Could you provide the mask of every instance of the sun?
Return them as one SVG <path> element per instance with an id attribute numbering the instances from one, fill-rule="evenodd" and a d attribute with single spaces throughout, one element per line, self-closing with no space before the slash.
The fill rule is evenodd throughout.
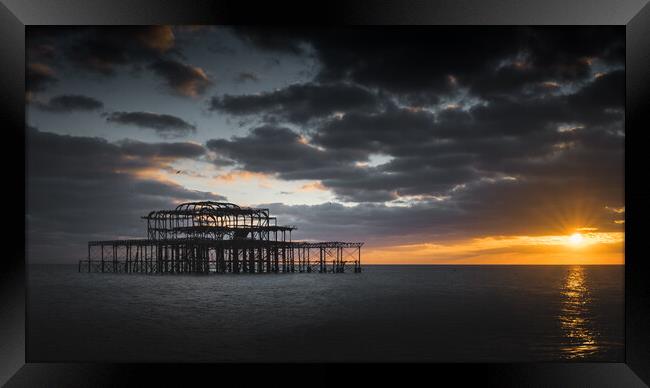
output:
<path id="1" fill-rule="evenodd" d="M 584 238 L 582 234 L 580 233 L 575 233 L 571 235 L 568 240 L 569 244 L 575 246 L 580 246 L 584 242 Z"/>

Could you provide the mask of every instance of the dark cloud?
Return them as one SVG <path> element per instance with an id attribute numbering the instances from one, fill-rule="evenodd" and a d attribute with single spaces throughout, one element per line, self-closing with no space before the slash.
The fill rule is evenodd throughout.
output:
<path id="1" fill-rule="evenodd" d="M 428 95 L 449 89 L 448 74 L 463 75 L 479 71 L 486 65 L 516 50 L 517 35 L 505 29 L 485 29 L 437 27 L 391 28 L 358 27 L 346 29 L 271 29 L 239 27 L 233 30 L 245 41 L 265 50 L 300 53 L 305 51 L 304 47 L 310 47 L 322 66 L 317 79 L 324 81 L 335 81 L 346 80 L 372 87 L 377 87 L 397 93 L 422 91 Z"/>
<path id="2" fill-rule="evenodd" d="M 276 51 L 281 53 L 296 54 L 302 54 L 305 52 L 308 36 L 316 31 L 300 29 L 300 33 L 293 34 L 297 29 L 278 27 L 273 26 L 263 27 L 247 26 L 234 28 L 233 31 L 240 39 L 251 46 L 265 50 Z"/>
<path id="3" fill-rule="evenodd" d="M 500 27 L 487 29 L 482 27 L 465 27 L 429 26 L 389 28 L 359 27 L 343 29 L 274 29 L 243 27 L 235 27 L 233 32 L 243 40 L 261 49 L 282 53 L 305 54 L 309 46 L 321 65 L 317 78 L 322 81 L 335 81 L 348 80 L 364 86 L 380 88 L 403 96 L 412 101 L 426 101 L 450 91 L 449 75 L 453 75 L 459 85 L 469 87 L 475 93 L 486 98 L 496 95 L 522 92 L 524 88 L 546 81 L 568 82 L 589 77 L 590 62 L 600 60 L 610 66 L 622 66 L 624 62 L 624 29 L 617 27 L 575 27 L 569 28 L 547 27 Z"/>
<path id="4" fill-rule="evenodd" d="M 404 196 L 448 196 L 454 188 L 484 179 L 495 180 L 508 178 L 588 184 L 593 188 L 610 186 L 619 181 L 620 170 L 609 167 L 622 165 L 624 74 L 622 70 L 624 38 L 621 28 L 497 28 L 488 30 L 475 28 L 325 29 L 260 29 L 235 27 L 235 33 L 251 45 L 280 54 L 313 55 L 321 62 L 317 82 L 297 84 L 268 93 L 212 98 L 211 109 L 232 115 L 255 116 L 276 126 L 284 124 L 313 124 L 303 131 L 311 145 L 294 154 L 291 164 L 273 160 L 280 147 L 266 156 L 271 162 L 256 159 L 256 148 L 246 146 L 259 143 L 258 135 L 221 141 L 222 152 L 243 167 L 276 174 L 285 179 L 319 179 L 341 199 L 358 202 L 391 200 Z M 358 162 L 368 161 L 373 154 L 388 156 L 389 162 L 379 166 L 359 166 Z M 592 177 L 594 165 L 606 172 L 600 177 Z M 296 143 L 295 134 L 284 142 Z M 238 151 L 227 150 L 234 145 Z M 320 161 L 323 155 L 329 162 Z"/>
<path id="5" fill-rule="evenodd" d="M 427 111 L 412 111 L 401 108 L 391 107 L 381 112 L 368 113 L 355 111 L 326 122 L 315 132 L 313 139 L 315 143 L 329 149 L 351 149 L 362 150 L 367 153 L 374 152 L 392 153 L 393 149 L 409 144 L 418 145 L 432 140 L 435 126 L 435 116 Z"/>
<path id="6" fill-rule="evenodd" d="M 178 61 L 184 56 L 177 46 L 172 26 L 122 26 L 120 27 L 71 27 L 67 28 L 31 27 L 27 29 L 28 58 L 32 61 L 42 59 L 51 67 L 64 66 L 69 63 L 82 70 L 106 76 L 112 76 L 121 68 L 136 70 L 147 68 L 162 78 L 175 94 L 192 97 L 200 96 L 213 82 L 202 68 Z"/>
<path id="7" fill-rule="evenodd" d="M 28 45 L 37 45 L 43 42 L 57 44 L 64 57 L 81 69 L 105 75 L 113 75 L 119 66 L 131 65 L 154 60 L 171 51 L 174 46 L 174 35 L 170 26 L 123 26 L 118 28 L 112 27 L 72 27 L 60 30 L 45 27 L 27 28 L 27 35 Z M 58 30 L 58 35 L 49 33 L 54 30 Z"/>
<path id="8" fill-rule="evenodd" d="M 104 105 L 102 102 L 91 97 L 80 95 L 60 95 L 51 98 L 47 103 L 41 103 L 35 102 L 34 105 L 40 109 L 46 110 L 51 112 L 60 113 L 67 113 L 75 111 L 93 111 L 102 109 Z"/>
<path id="9" fill-rule="evenodd" d="M 51 61 L 57 56 L 56 50 L 52 44 L 43 43 L 39 44 L 34 44 L 26 46 L 27 56 L 30 61 L 36 61 L 34 62 L 43 61 Z"/>
<path id="10" fill-rule="evenodd" d="M 339 112 L 346 112 L 351 110 L 360 111 L 375 109 L 379 103 L 379 98 L 373 93 L 357 86 L 342 83 L 324 84 L 305 83 L 307 84 L 295 84 L 280 90 L 253 95 L 227 95 L 212 98 L 210 104 L 211 110 L 227 113 L 231 115 L 251 115 L 258 114 L 265 115 L 269 118 L 279 119 L 295 123 L 305 123 L 312 119 L 330 115 Z"/>
<path id="11" fill-rule="evenodd" d="M 196 97 L 202 95 L 211 86 L 213 82 L 203 69 L 174 60 L 159 60 L 149 65 L 149 68 L 165 80 L 168 86 L 177 94 L 188 97 Z"/>
<path id="12" fill-rule="evenodd" d="M 113 112 L 106 115 L 106 121 L 123 125 L 131 125 L 143 128 L 153 129 L 162 136 L 167 137 L 173 137 L 184 136 L 191 132 L 196 131 L 196 127 L 180 118 L 172 115 L 147 112 Z"/>
<path id="13" fill-rule="evenodd" d="M 344 173 L 343 168 L 354 158 L 354 154 L 343 152 L 324 152 L 313 146 L 306 144 L 303 137 L 287 128 L 281 127 L 264 126 L 253 129 L 247 136 L 235 137 L 229 140 L 223 139 L 215 139 L 207 141 L 207 148 L 215 152 L 220 156 L 237 162 L 245 170 L 264 173 L 279 173 L 284 179 L 313 179 L 318 176 L 326 177 L 332 174 Z"/>
<path id="14" fill-rule="evenodd" d="M 26 78 L 26 92 L 31 93 L 44 91 L 45 89 L 58 81 L 58 79 L 55 75 L 55 71 L 47 65 L 42 63 L 29 63 L 27 67 Z"/>
<path id="15" fill-rule="evenodd" d="M 584 120 L 592 122 L 601 122 L 612 118 L 619 118 L 625 105 L 625 71 L 619 70 L 603 74 L 594 81 L 568 97 L 568 102 L 571 108 L 582 114 Z M 612 115 L 612 110 L 620 113 Z"/>
<path id="16" fill-rule="evenodd" d="M 236 81 L 241 83 L 249 81 L 255 82 L 259 82 L 259 78 L 257 74 L 250 72 L 241 72 L 236 76 Z"/>
<path id="17" fill-rule="evenodd" d="M 624 80 L 620 71 L 614 71 L 587 82 L 573 94 L 520 99 L 495 98 L 486 104 L 477 104 L 467 109 L 447 108 L 436 112 L 387 104 L 375 111 L 351 111 L 340 116 L 320 120 L 310 133 L 301 135 L 286 128 L 268 126 L 255 129 L 248 136 L 209 141 L 208 147 L 231 160 L 243 169 L 274 174 L 283 179 L 318 179 L 341 200 L 356 202 L 381 202 L 408 198 L 457 197 L 461 188 L 481 182 L 517 182 L 515 187 L 535 187 L 540 191 L 545 184 L 559 190 L 563 185 L 588 188 L 590 193 L 599 193 L 602 203 L 620 202 L 621 198 L 623 154 L 622 95 Z M 374 155 L 388 156 L 388 162 L 375 166 L 364 165 Z M 249 104 L 261 111 L 268 109 L 265 105 Z M 555 191 L 546 191 L 549 196 L 557 195 Z"/>
<path id="18" fill-rule="evenodd" d="M 173 183 L 149 178 L 146 171 L 169 168 L 169 163 L 182 158 L 192 158 L 201 153 L 195 144 L 179 143 L 141 144 L 131 141 L 114 144 L 98 138 L 64 136 L 29 129 L 27 133 L 28 144 L 27 153 L 27 195 L 28 205 L 26 213 L 29 246 L 28 253 L 30 262 L 53 261 L 72 262 L 85 256 L 87 240 L 135 237 L 144 237 L 145 227 L 140 217 L 155 209 L 173 208 L 177 201 L 200 200 L 226 200 L 218 194 L 189 190 Z"/>
<path id="19" fill-rule="evenodd" d="M 180 159 L 182 158 L 195 159 L 205 154 L 205 148 L 198 144 L 186 142 L 168 143 L 148 143 L 127 139 L 116 143 L 120 148 L 121 152 L 125 155 L 141 157 L 154 158 Z"/>

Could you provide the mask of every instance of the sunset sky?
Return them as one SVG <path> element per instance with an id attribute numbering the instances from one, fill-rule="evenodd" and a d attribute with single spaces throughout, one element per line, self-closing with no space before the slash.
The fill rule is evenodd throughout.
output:
<path id="1" fill-rule="evenodd" d="M 296 29 L 209 26 L 81 28 L 27 27 L 27 224 L 29 262 L 74 262 L 85 257 L 87 240 L 145 237 L 145 225 L 139 217 L 154 209 L 171 208 L 183 201 L 215 200 L 271 209 L 280 223 L 298 226 L 293 240 L 364 241 L 363 263 L 456 264 L 622 264 L 624 260 L 624 165 L 625 39 L 623 27 L 387 27 Z"/>

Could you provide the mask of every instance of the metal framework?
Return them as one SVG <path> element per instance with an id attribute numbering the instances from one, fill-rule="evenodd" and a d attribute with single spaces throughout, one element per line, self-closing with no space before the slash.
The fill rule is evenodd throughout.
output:
<path id="1" fill-rule="evenodd" d="M 143 217 L 147 223 L 147 239 L 88 241 L 88 258 L 79 261 L 78 272 L 143 273 L 153 274 L 206 273 L 277 273 L 300 272 L 342 273 L 351 268 L 357 273 L 361 272 L 361 252 L 362 242 L 304 242 L 291 240 L 291 233 L 296 227 L 277 225 L 277 219 L 269 215 L 269 209 L 241 207 L 231 203 L 207 201 L 180 204 L 173 210 L 163 210 L 153 211 Z"/>

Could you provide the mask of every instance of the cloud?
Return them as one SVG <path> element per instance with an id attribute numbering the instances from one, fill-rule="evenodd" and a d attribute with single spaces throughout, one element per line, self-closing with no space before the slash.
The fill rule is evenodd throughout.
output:
<path id="1" fill-rule="evenodd" d="M 268 179 L 268 175 L 261 173 L 257 173 L 246 171 L 234 171 L 214 176 L 214 179 L 225 182 L 233 182 L 241 180 L 251 180 L 253 179 L 264 180 Z"/>
<path id="2" fill-rule="evenodd" d="M 602 75 L 573 94 L 568 97 L 568 102 L 570 106 L 581 114 L 583 119 L 595 123 L 606 121 L 610 121 L 620 117 L 625 105 L 625 74 L 624 70 L 615 70 Z"/>
<path id="3" fill-rule="evenodd" d="M 191 143 L 159 143 L 145 144 L 128 140 L 120 143 L 111 143 L 99 138 L 64 136 L 28 128 L 27 165 L 27 230 L 29 243 L 28 254 L 29 262 L 73 262 L 85 256 L 87 240 L 133 237 L 144 237 L 145 227 L 140 217 L 155 209 L 173 208 L 177 202 L 195 200 L 226 200 L 223 196 L 213 193 L 189 190 L 170 181 L 162 180 L 146 172 L 169 168 L 174 161 L 185 158 L 193 158 L 201 153 L 202 146 Z"/>
<path id="4" fill-rule="evenodd" d="M 60 95 L 51 98 L 47 103 L 34 102 L 34 105 L 40 109 L 56 113 L 69 113 L 75 111 L 95 111 L 103 108 L 104 104 L 100 101 L 93 98 L 81 95 Z"/>
<path id="5" fill-rule="evenodd" d="M 27 43 L 29 59 L 33 61 L 42 59 L 48 61 L 49 66 L 65 66 L 70 64 L 81 70 L 106 76 L 113 76 L 121 69 L 139 70 L 146 67 L 163 79 L 174 93 L 182 96 L 195 97 L 201 95 L 212 84 L 212 80 L 202 68 L 181 62 L 178 58 L 183 58 L 183 54 L 177 46 L 172 26 L 134 26 L 100 27 L 70 27 L 66 28 L 38 27 L 27 28 Z M 34 81 L 35 87 L 44 84 L 40 78 Z"/>
<path id="6" fill-rule="evenodd" d="M 568 30 L 520 27 L 490 30 L 454 29 L 443 28 L 381 31 L 374 29 L 310 29 L 293 31 L 235 28 L 235 33 L 250 45 L 281 54 L 312 55 L 321 61 L 317 80 L 257 94 L 214 96 L 210 109 L 235 116 L 257 117 L 262 123 L 263 135 L 254 128 L 248 136 L 213 141 L 207 145 L 245 170 L 271 173 L 288 180 L 307 179 L 319 180 L 341 200 L 353 202 L 412 202 L 413 198 L 459 197 L 461 187 L 474 187 L 485 182 L 515 181 L 517 187 L 560 188 L 561 184 L 587 187 L 600 194 L 602 203 L 621 200 L 623 147 L 624 65 L 621 28 L 580 28 Z M 366 163 L 374 155 L 386 155 L 389 161 L 373 167 Z M 286 127 L 297 124 L 303 126 L 301 135 Z M 579 130 L 561 131 L 568 126 Z"/>
<path id="7" fill-rule="evenodd" d="M 26 84 L 26 92 L 31 93 L 44 91 L 47 88 L 58 81 L 58 80 L 53 69 L 47 65 L 42 63 L 29 63 L 27 67 Z"/>
<path id="8" fill-rule="evenodd" d="M 272 51 L 297 55 L 305 53 L 305 45 L 308 41 L 300 34 L 291 34 L 296 29 L 277 27 L 264 27 L 246 26 L 234 28 L 233 31 L 237 36 L 247 44 L 254 47 Z M 301 30 L 302 33 L 306 33 L 306 30 Z"/>
<path id="9" fill-rule="evenodd" d="M 52 44 L 42 43 L 38 44 L 34 44 L 26 46 L 27 56 L 30 61 L 38 62 L 41 61 L 49 61 L 53 60 L 56 56 L 56 50 Z"/>
<path id="10" fill-rule="evenodd" d="M 198 144 L 189 142 L 161 143 L 147 143 L 129 139 L 125 139 L 116 143 L 124 155 L 150 158 L 158 160 L 163 159 L 170 159 L 172 160 L 185 158 L 190 159 L 195 159 L 204 155 L 206 151 L 204 147 Z"/>
<path id="11" fill-rule="evenodd" d="M 314 182 L 306 184 L 300 187 L 299 191 L 303 192 L 320 191 L 324 191 L 328 189 L 319 181 Z"/>
<path id="12" fill-rule="evenodd" d="M 255 115 L 265 115 L 269 118 L 303 124 L 313 119 L 351 110 L 364 111 L 375 109 L 379 103 L 379 98 L 369 91 L 360 87 L 341 83 L 325 84 L 307 83 L 303 84 L 295 84 L 279 90 L 252 95 L 224 95 L 220 97 L 215 96 L 211 99 L 209 108 L 214 111 L 221 112 L 236 116 Z"/>
<path id="13" fill-rule="evenodd" d="M 550 196 L 555 194 L 544 189 L 549 186 L 562 193 L 562 185 L 587 188 L 604 203 L 621 202 L 623 154 L 623 124 L 621 91 L 624 84 L 621 72 L 614 71 L 585 83 L 572 94 L 520 99 L 495 98 L 488 104 L 477 104 L 466 108 L 413 109 L 386 102 L 375 110 L 349 109 L 347 113 L 318 119 L 306 134 L 300 134 L 280 125 L 268 125 L 255 128 L 246 136 L 212 140 L 207 143 L 208 148 L 245 170 L 277 175 L 280 179 L 293 180 L 308 179 L 321 181 L 322 185 L 334 192 L 339 200 L 350 202 L 400 202 L 407 204 L 427 198 L 454 198 L 462 195 L 458 188 L 502 181 L 517 183 L 507 187 L 534 187 Z M 263 95 L 248 97 L 255 102 L 239 106 L 224 104 L 219 108 L 235 112 L 273 112 L 277 116 L 272 121 L 293 123 L 291 104 L 276 105 L 276 100 Z M 385 155 L 389 157 L 385 163 L 373 166 L 366 164 L 372 155 Z M 287 88 L 268 95 L 294 95 Z M 571 131 L 561 131 L 568 125 L 578 129 Z M 296 110 L 303 113 L 304 105 L 300 105 Z"/>
<path id="14" fill-rule="evenodd" d="M 519 94 L 531 85 L 547 81 L 575 81 L 589 78 L 592 64 L 601 60 L 605 66 L 624 66 L 624 30 L 618 27 L 507 27 L 490 29 L 471 27 L 463 28 L 444 26 L 422 28 L 380 29 L 369 27 L 360 27 L 344 29 L 308 28 L 281 29 L 233 27 L 234 34 L 245 42 L 262 50 L 285 54 L 316 56 L 320 64 L 317 79 L 323 82 L 349 81 L 366 87 L 382 89 L 412 101 L 435 101 L 439 95 L 449 93 L 453 86 L 449 81 L 449 75 L 454 77 L 456 86 L 469 88 L 474 94 L 486 99 L 505 94 Z"/>
<path id="15" fill-rule="evenodd" d="M 169 26 L 151 26 L 144 28 L 140 31 L 135 32 L 135 36 L 140 42 L 144 46 L 154 51 L 164 53 L 174 47 L 175 37 L 172 28 Z"/>
<path id="16" fill-rule="evenodd" d="M 353 149 L 362 150 L 367 153 L 384 151 L 389 153 L 395 148 L 403 146 L 407 144 L 416 145 L 432 140 L 435 127 L 435 116 L 429 111 L 413 111 L 392 106 L 382 112 L 365 112 L 353 111 L 341 117 L 324 122 L 314 133 L 313 139 L 314 143 L 329 149 Z"/>
<path id="17" fill-rule="evenodd" d="M 259 82 L 259 78 L 255 73 L 249 72 L 240 72 L 235 79 L 236 81 L 241 83 L 249 81 L 255 82 Z"/>
<path id="18" fill-rule="evenodd" d="M 155 60 L 171 50 L 174 46 L 174 35 L 170 26 L 122 26 L 120 27 L 96 27 L 88 28 L 82 27 L 70 28 L 63 39 L 52 39 L 59 45 L 64 57 L 78 67 L 84 70 L 105 75 L 111 75 L 115 74 L 116 69 L 122 66 L 134 65 Z M 31 31 L 31 27 L 28 31 L 28 42 L 36 43 L 48 37 L 38 33 L 39 29 Z"/>
<path id="19" fill-rule="evenodd" d="M 259 173 L 278 173 L 283 179 L 311 179 L 315 176 L 325 176 L 345 174 L 348 163 L 354 160 L 354 154 L 346 152 L 325 152 L 311 145 L 304 143 L 300 135 L 285 127 L 264 126 L 252 129 L 248 135 L 244 136 L 234 137 L 229 140 L 223 139 L 211 139 L 206 144 L 207 148 L 221 157 L 226 158 L 238 163 L 242 169 Z"/>
<path id="20" fill-rule="evenodd" d="M 166 59 L 157 61 L 147 66 L 159 76 L 163 78 L 172 91 L 182 96 L 191 97 L 197 97 L 203 94 L 213 83 L 211 79 L 203 69 L 174 60 Z"/>
<path id="21" fill-rule="evenodd" d="M 130 125 L 142 128 L 153 129 L 160 135 L 164 137 L 178 137 L 187 135 L 188 133 L 196 131 L 196 127 L 180 118 L 172 115 L 147 112 L 113 112 L 106 115 L 106 121 L 123 125 Z"/>

